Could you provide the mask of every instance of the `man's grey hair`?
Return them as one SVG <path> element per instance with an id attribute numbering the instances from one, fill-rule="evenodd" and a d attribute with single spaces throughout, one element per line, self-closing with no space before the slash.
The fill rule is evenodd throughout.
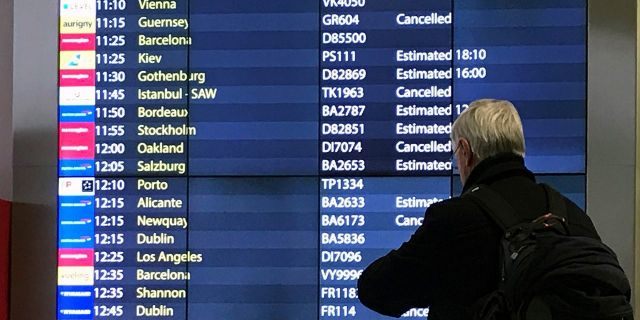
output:
<path id="1" fill-rule="evenodd" d="M 525 151 L 525 144 L 522 124 L 518 112 L 512 103 L 506 100 L 486 99 L 473 101 L 466 110 L 462 112 L 453 125 L 451 133 L 451 138 L 454 144 L 457 144 L 460 138 L 464 138 L 468 140 L 477 161 L 481 161 L 497 154 L 507 152 L 513 153 L 524 157 Z"/>

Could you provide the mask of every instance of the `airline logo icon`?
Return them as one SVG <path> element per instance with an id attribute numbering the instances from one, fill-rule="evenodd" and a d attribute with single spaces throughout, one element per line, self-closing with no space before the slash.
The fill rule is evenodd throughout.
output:
<path id="1" fill-rule="evenodd" d="M 93 267 L 58 267 L 58 285 L 63 286 L 92 286 L 94 283 L 93 275 L 94 269 Z"/>
<path id="2" fill-rule="evenodd" d="M 59 160 L 59 176 L 64 177 L 87 177 L 94 176 L 95 172 L 94 165 L 92 160 Z"/>
<path id="3" fill-rule="evenodd" d="M 87 298 L 93 298 L 93 287 L 87 286 L 58 286 L 58 294 L 59 298 L 63 299 L 68 298 L 80 299 Z"/>
<path id="4" fill-rule="evenodd" d="M 60 51 L 60 70 L 78 70 L 95 69 L 96 63 L 95 51 Z"/>
<path id="5" fill-rule="evenodd" d="M 91 199 L 91 197 L 66 197 L 62 196 L 64 197 L 59 197 L 60 201 L 60 207 L 58 208 L 59 214 L 59 225 L 66 229 L 67 226 L 71 227 L 75 226 L 80 227 L 89 227 L 93 226 L 94 209 L 92 205 L 84 206 L 64 206 L 62 205 L 72 201 L 80 202 L 80 199 L 86 198 Z M 73 199 L 75 200 L 68 200 Z"/>
<path id="6" fill-rule="evenodd" d="M 94 210 L 94 202 L 92 196 L 59 196 L 59 210 L 62 212 L 63 209 L 84 210 Z"/>
<path id="7" fill-rule="evenodd" d="M 90 196 L 95 195 L 94 188 L 94 178 L 59 178 L 59 196 Z"/>
<path id="8" fill-rule="evenodd" d="M 92 308 L 86 308 L 80 309 L 79 306 L 74 305 L 70 308 L 66 308 L 59 305 L 59 315 L 58 320 L 79 320 L 92 319 Z"/>
<path id="9" fill-rule="evenodd" d="M 58 249 L 58 266 L 65 267 L 73 267 L 94 266 L 93 261 L 94 249 Z"/>
<path id="10" fill-rule="evenodd" d="M 59 196 L 59 221 L 58 244 L 59 248 L 71 248 L 75 249 L 82 248 L 92 249 L 94 245 L 93 237 L 95 232 L 92 220 L 94 213 L 94 204 L 92 196 Z"/>
<path id="11" fill-rule="evenodd" d="M 70 16 L 75 17 L 79 16 L 94 17 L 96 16 L 96 0 L 62 0 L 60 3 L 60 13 L 61 17 L 68 17 Z"/>
<path id="12" fill-rule="evenodd" d="M 83 123 L 61 122 L 59 125 L 59 153 L 60 159 L 92 159 L 95 155 L 95 124 L 91 123 Z"/>
<path id="13" fill-rule="evenodd" d="M 92 106 L 59 106 L 59 118 L 60 122 L 95 122 L 95 108 Z"/>
<path id="14" fill-rule="evenodd" d="M 58 319 L 93 319 L 92 312 L 94 302 L 93 287 L 89 286 L 58 286 L 58 304 L 59 314 Z"/>
<path id="15" fill-rule="evenodd" d="M 59 212 L 59 226 L 77 226 L 84 227 L 90 225 L 92 225 L 93 221 L 91 217 L 82 213 L 71 211 L 67 212 Z"/>
<path id="16" fill-rule="evenodd" d="M 59 47 L 61 51 L 96 51 L 96 38 L 95 34 L 60 34 L 60 40 Z"/>
<path id="17" fill-rule="evenodd" d="M 94 70 L 59 70 L 59 82 L 60 86 L 64 87 L 71 86 L 95 86 L 95 79 L 96 79 Z"/>
<path id="18" fill-rule="evenodd" d="M 89 225 L 59 225 L 59 248 L 65 248 L 76 249 L 81 248 L 90 249 L 94 247 L 93 237 L 94 231 L 93 226 Z"/>
<path id="19" fill-rule="evenodd" d="M 62 17 L 60 20 L 60 33 L 63 34 L 93 33 L 96 33 L 96 29 L 95 18 L 93 19 L 90 17 Z"/>
<path id="20" fill-rule="evenodd" d="M 95 105 L 96 100 L 95 95 L 96 95 L 94 87 L 59 87 L 59 105 L 70 105 L 79 106 Z"/>

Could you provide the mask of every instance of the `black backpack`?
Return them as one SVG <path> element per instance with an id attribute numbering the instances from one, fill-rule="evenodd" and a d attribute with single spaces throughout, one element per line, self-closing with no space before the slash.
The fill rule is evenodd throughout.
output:
<path id="1" fill-rule="evenodd" d="M 499 250 L 500 264 L 500 280 L 497 290 L 480 299 L 474 306 L 474 319 L 483 320 L 501 320 L 506 319 L 529 320 L 588 320 L 630 320 L 634 318 L 630 304 L 630 286 L 614 252 L 599 240 L 587 237 L 571 236 L 568 226 L 567 214 L 564 199 L 557 191 L 543 184 L 549 205 L 549 212 L 532 221 L 522 223 L 517 211 L 505 200 L 488 186 L 482 185 L 473 188 L 462 196 L 475 202 L 504 232 Z"/>

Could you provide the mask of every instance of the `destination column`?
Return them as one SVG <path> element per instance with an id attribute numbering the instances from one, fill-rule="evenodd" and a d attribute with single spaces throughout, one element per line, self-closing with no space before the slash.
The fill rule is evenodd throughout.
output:
<path id="1" fill-rule="evenodd" d="M 197 130 L 188 123 L 188 98 L 192 84 L 196 83 L 188 69 L 189 26 L 187 1 L 135 1 L 98 1 L 98 41 L 96 156 L 97 187 L 96 196 L 96 283 L 100 283 L 102 291 L 96 291 L 96 305 L 97 317 L 154 318 L 186 319 L 186 283 L 190 276 L 185 264 L 203 260 L 202 254 L 187 251 L 187 169 L 188 137 L 197 134 Z"/>

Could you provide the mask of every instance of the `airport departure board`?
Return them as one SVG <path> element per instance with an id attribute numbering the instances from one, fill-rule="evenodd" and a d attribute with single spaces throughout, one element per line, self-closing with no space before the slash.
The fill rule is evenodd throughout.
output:
<path id="1" fill-rule="evenodd" d="M 61 0 L 59 11 L 59 186 L 57 319 L 200 319 L 241 320 L 386 319 L 358 303 L 356 281 L 367 264 L 403 243 L 423 221 L 425 210 L 432 204 L 459 194 L 461 185 L 451 162 L 451 122 L 477 98 L 511 99 L 523 119 L 527 148 L 526 163 L 542 182 L 548 182 L 584 208 L 585 202 L 586 94 L 586 0 L 394 0 Z M 425 319 L 429 309 L 410 309 L 403 318 Z"/>

